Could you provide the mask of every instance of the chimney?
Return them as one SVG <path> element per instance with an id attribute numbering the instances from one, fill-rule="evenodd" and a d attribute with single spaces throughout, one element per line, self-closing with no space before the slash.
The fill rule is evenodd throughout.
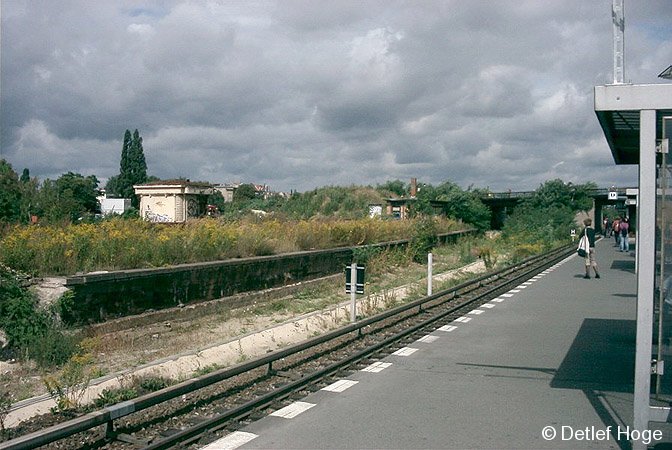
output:
<path id="1" fill-rule="evenodd" d="M 410 196 L 411 198 L 415 198 L 417 193 L 417 178 L 411 178 L 410 192 Z"/>

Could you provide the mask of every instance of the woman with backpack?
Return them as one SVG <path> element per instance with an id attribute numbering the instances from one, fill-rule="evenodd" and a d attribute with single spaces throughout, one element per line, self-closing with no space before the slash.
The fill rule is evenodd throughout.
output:
<path id="1" fill-rule="evenodd" d="M 629 235 L 628 237 L 629 229 L 629 220 L 626 216 L 621 222 L 619 227 L 620 239 L 620 246 L 619 248 L 621 252 L 629 252 Z"/>

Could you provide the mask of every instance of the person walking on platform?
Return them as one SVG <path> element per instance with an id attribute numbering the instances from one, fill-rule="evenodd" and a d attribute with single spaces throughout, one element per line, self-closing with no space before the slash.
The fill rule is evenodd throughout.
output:
<path id="1" fill-rule="evenodd" d="M 620 234 L 619 230 L 620 226 L 620 216 L 618 216 L 614 219 L 612 227 L 614 233 L 615 241 L 615 245 L 616 247 L 620 247 Z"/>
<path id="2" fill-rule="evenodd" d="M 620 251 L 625 252 L 629 252 L 629 235 L 628 237 L 629 229 L 629 221 L 627 217 L 621 221 L 619 228 L 620 232 Z"/>
<path id="3" fill-rule="evenodd" d="M 600 277 L 595 257 L 595 230 L 592 226 L 592 219 L 587 218 L 583 221 L 585 226 L 584 231 L 588 237 L 589 243 L 589 251 L 585 258 L 585 274 L 584 278 L 590 279 L 590 269 L 592 266 L 595 276 L 598 280 Z"/>

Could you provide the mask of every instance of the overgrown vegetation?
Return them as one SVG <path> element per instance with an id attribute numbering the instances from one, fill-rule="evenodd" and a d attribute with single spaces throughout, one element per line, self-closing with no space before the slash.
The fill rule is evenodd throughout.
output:
<path id="1" fill-rule="evenodd" d="M 28 276 L 0 264 L 0 329 L 4 330 L 7 340 L 8 347 L 14 351 L 19 358 L 34 360 L 40 368 L 46 369 L 61 365 L 67 361 L 75 352 L 76 346 L 74 339 L 65 333 L 56 319 L 47 311 L 39 307 L 37 299 L 25 286 Z"/>
<path id="2" fill-rule="evenodd" d="M 545 182 L 537 189 L 532 197 L 523 201 L 506 220 L 503 229 L 503 237 L 513 245 L 519 246 L 521 252 L 525 249 L 532 250 L 539 246 L 542 252 L 569 240 L 570 230 L 577 227 L 574 219 L 576 214 L 581 211 L 588 211 L 592 205 L 592 199 L 587 192 L 597 186 L 592 183 L 576 185 L 557 179 Z"/>
<path id="3" fill-rule="evenodd" d="M 97 372 L 92 365 L 93 361 L 93 356 L 88 352 L 83 350 L 73 355 L 59 370 L 43 375 L 42 380 L 48 392 L 57 403 L 52 412 L 63 412 L 75 409 L 81 406 L 82 400 L 91 381 Z"/>
<path id="4" fill-rule="evenodd" d="M 3 436 L 6 432 L 5 424 L 5 420 L 9 412 L 10 408 L 12 404 L 12 396 L 10 392 L 4 389 L 0 391 L 0 436 Z"/>
<path id="5" fill-rule="evenodd" d="M 289 221 L 281 221 L 274 218 L 228 222 L 209 218 L 193 221 L 183 225 L 152 224 L 139 219 L 127 220 L 118 218 L 99 223 L 61 226 L 27 226 L 17 225 L 8 230 L 0 240 L 0 262 L 17 269 L 37 275 L 68 274 L 91 271 L 164 266 L 175 264 L 284 253 L 294 251 L 361 245 L 414 237 L 421 228 L 418 224 L 431 222 L 436 232 L 450 232 L 464 227 L 453 220 L 386 221 L 378 219 Z"/>

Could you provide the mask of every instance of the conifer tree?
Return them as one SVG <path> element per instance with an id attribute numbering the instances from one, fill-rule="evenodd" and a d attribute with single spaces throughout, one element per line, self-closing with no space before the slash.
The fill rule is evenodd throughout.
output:
<path id="1" fill-rule="evenodd" d="M 130 129 L 125 131 L 120 164 L 120 171 L 119 175 L 111 178 L 108 182 L 107 189 L 109 194 L 131 199 L 132 207 L 139 208 L 139 201 L 135 195 L 133 186 L 147 182 L 147 167 L 142 144 L 142 140 L 137 129 L 131 134 Z"/>

